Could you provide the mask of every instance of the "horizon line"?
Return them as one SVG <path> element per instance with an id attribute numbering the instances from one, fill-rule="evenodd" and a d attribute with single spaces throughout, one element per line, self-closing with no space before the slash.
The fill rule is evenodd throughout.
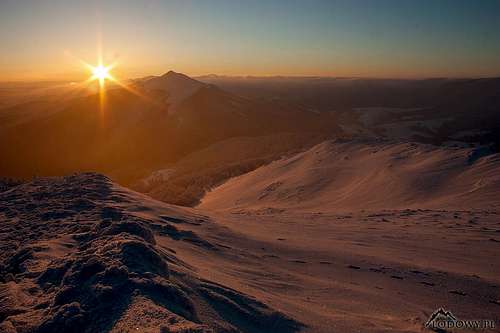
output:
<path id="1" fill-rule="evenodd" d="M 346 80 L 350 79 L 367 80 L 388 80 L 411 81 L 438 80 L 468 80 L 491 79 L 500 78 L 500 73 L 495 75 L 487 76 L 434 76 L 422 77 L 372 76 L 344 76 L 322 75 L 282 75 L 278 74 L 260 75 L 240 74 L 236 75 L 214 74 L 216 73 L 190 75 L 172 70 L 169 70 L 160 74 L 153 74 L 128 78 L 123 80 L 136 80 L 148 77 L 160 77 L 170 72 L 174 72 L 179 74 L 183 74 L 195 79 L 204 78 L 211 78 L 244 79 L 275 79 L 279 78 L 288 79 L 329 79 Z M 58 83 L 65 82 L 69 83 L 82 81 L 79 79 L 71 79 L 41 78 L 39 79 L 18 79 L 0 80 L 0 84 L 17 83 Z"/>

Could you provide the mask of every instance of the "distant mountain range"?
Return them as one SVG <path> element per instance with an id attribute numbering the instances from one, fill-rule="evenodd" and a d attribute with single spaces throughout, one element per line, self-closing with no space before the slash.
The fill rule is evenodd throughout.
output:
<path id="1" fill-rule="evenodd" d="M 138 94 L 132 93 L 126 89 L 114 87 L 106 91 L 104 110 L 100 110 L 99 95 L 78 96 L 70 100 L 20 104 L 0 111 L 3 122 L 0 126 L 0 175 L 14 177 L 31 177 L 35 175 L 57 175 L 86 170 L 103 172 L 126 184 L 137 180 L 190 153 L 208 146 L 213 143 L 233 137 L 266 135 L 284 132 L 333 132 L 338 129 L 331 114 L 317 115 L 301 108 L 283 103 L 257 101 L 232 94 L 212 85 L 199 82 L 184 75 L 170 71 L 164 75 L 135 81 L 133 88 Z"/>
<path id="2" fill-rule="evenodd" d="M 500 79 L 451 80 L 447 79 L 419 80 L 387 80 L 307 77 L 301 78 L 274 77 L 270 78 L 205 76 L 194 79 L 180 73 L 170 71 L 160 76 L 150 76 L 130 81 L 130 90 L 111 84 L 106 91 L 103 111 L 98 92 L 43 87 L 46 95 L 30 94 L 29 99 L 0 109 L 0 177 L 29 178 L 36 176 L 56 176 L 82 171 L 95 171 L 107 174 L 117 181 L 165 201 L 188 205 L 196 204 L 205 191 L 229 178 L 251 170 L 291 152 L 295 152 L 331 138 L 379 138 L 464 147 L 484 145 L 487 152 L 500 151 Z M 203 161 L 210 161 L 212 168 L 206 168 Z M 175 175 L 175 181 L 163 175 Z M 17 87 L 16 98 L 22 95 Z M 227 150 L 232 152 L 228 159 Z"/>

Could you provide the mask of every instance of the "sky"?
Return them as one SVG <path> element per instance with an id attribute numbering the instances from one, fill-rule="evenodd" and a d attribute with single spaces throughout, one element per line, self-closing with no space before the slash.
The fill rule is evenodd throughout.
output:
<path id="1" fill-rule="evenodd" d="M 114 74 L 124 77 L 139 77 L 147 75 L 157 75 L 173 70 L 191 75 L 217 74 L 222 75 L 263 75 L 410 78 L 445 77 L 483 77 L 500 76 L 500 0 L 246 0 L 208 0 L 190 1 L 146 0 L 142 1 L 114 0 L 101 1 L 45 0 L 0 0 L 0 81 L 19 80 L 77 80 L 89 75 L 80 60 L 93 64 L 97 62 L 98 49 L 100 44 L 105 64 L 115 63 Z"/>

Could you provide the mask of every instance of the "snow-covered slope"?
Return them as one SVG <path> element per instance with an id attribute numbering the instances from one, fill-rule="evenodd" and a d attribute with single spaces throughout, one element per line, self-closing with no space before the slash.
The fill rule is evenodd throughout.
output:
<path id="1" fill-rule="evenodd" d="M 44 178 L 16 186 L 0 194 L 0 332 L 201 332 L 269 332 L 294 332 L 300 327 L 298 323 L 249 296 L 211 281 L 197 274 L 197 269 L 179 258 L 175 249 L 184 248 L 205 253 L 216 252 L 222 249 L 185 228 L 209 222 L 207 217 L 193 211 L 161 203 L 112 183 L 108 178 L 98 174 L 83 174 L 60 178 Z"/>
<path id="2" fill-rule="evenodd" d="M 276 161 L 252 172 L 230 180 L 207 194 L 199 207 L 215 209 L 258 208 L 264 207 L 313 209 L 322 211 L 337 210 L 420 208 L 498 208 L 500 204 L 498 200 L 500 193 L 500 154 L 495 154 L 483 157 L 472 149 L 446 148 L 414 143 L 394 143 L 377 141 L 351 142 L 327 141 L 293 157 Z"/>
<path id="3" fill-rule="evenodd" d="M 8 183 L 0 191 L 0 332 L 12 333 L 27 332 L 112 332 L 184 333 L 233 332 L 333 332 L 421 332 L 424 323 L 437 306 L 450 309 L 464 318 L 498 318 L 499 291 L 498 236 L 498 210 L 433 209 L 427 210 L 410 209 L 319 213 L 284 209 L 240 210 L 227 213 L 186 208 L 165 204 L 119 186 L 99 174 L 80 174 L 62 178 L 41 178 L 22 184 Z M 293 163 L 314 166 L 332 146 L 325 144 L 279 165 L 299 182 L 301 177 L 314 185 L 316 167 L 299 175 Z M 483 168 L 492 161 L 477 159 L 475 163 Z M 382 196 L 389 192 L 381 185 L 374 190 Z M 367 147 L 358 146 L 359 154 L 367 153 Z M 251 193 L 253 184 L 243 184 Z M 355 151 L 345 148 L 354 158 Z M 367 177 L 373 176 L 366 165 Z"/>

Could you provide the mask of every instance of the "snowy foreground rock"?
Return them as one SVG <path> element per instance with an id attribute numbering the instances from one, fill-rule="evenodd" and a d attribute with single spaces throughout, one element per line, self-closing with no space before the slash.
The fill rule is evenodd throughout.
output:
<path id="1" fill-rule="evenodd" d="M 299 328 L 299 324 L 247 295 L 204 279 L 195 273 L 194 269 L 177 258 L 174 251 L 156 245 L 155 236 L 168 237 L 177 242 L 189 242 L 204 251 L 218 251 L 217 247 L 201 239 L 193 232 L 180 230 L 182 223 L 199 223 L 205 218 L 188 213 L 182 217 L 182 209 L 172 206 L 173 217 L 163 215 L 157 221 L 129 212 L 148 210 L 147 203 L 140 201 L 140 196 L 115 185 L 105 176 L 90 173 L 58 178 L 43 178 L 19 185 L 0 193 L 0 235 L 1 239 L 0 294 L 0 332 L 124 332 L 128 331 L 155 332 L 220 332 L 253 331 L 293 332 Z"/>

